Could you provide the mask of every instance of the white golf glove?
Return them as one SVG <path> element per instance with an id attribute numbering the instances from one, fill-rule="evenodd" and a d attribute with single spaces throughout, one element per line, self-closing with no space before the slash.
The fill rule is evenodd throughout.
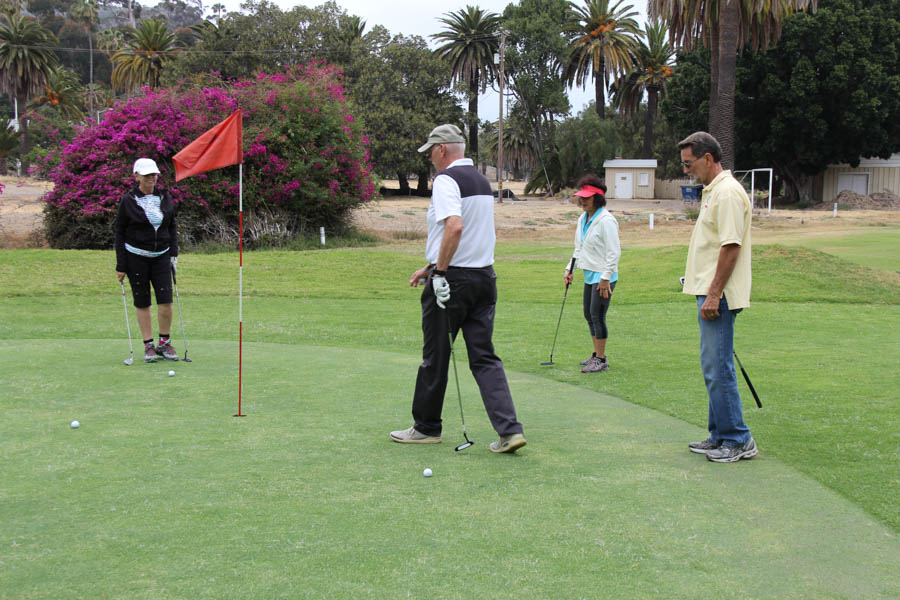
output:
<path id="1" fill-rule="evenodd" d="M 443 310 L 445 307 L 445 303 L 450 299 L 450 286 L 445 277 L 437 275 L 439 276 L 432 275 L 432 284 L 438 306 Z"/>
<path id="2" fill-rule="evenodd" d="M 171 256 L 170 258 L 172 270 L 176 270 L 178 257 L 176 256 Z"/>

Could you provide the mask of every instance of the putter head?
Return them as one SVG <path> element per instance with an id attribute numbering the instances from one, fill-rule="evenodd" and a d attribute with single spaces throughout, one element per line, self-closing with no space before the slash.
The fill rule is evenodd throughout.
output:
<path id="1" fill-rule="evenodd" d="M 555 363 L 551 360 L 552 361 L 542 362 L 540 364 L 541 366 L 545 366 L 554 365 Z"/>
<path id="2" fill-rule="evenodd" d="M 124 359 L 124 361 L 123 361 L 125 365 L 130 366 L 133 364 L 133 357 L 131 357 Z"/>
<path id="3" fill-rule="evenodd" d="M 192 359 L 188 358 L 185 354 L 185 356 L 183 356 L 181 360 L 184 362 L 192 362 Z"/>
<path id="4" fill-rule="evenodd" d="M 474 442 L 467 439 L 467 441 L 455 447 L 455 451 L 459 452 L 460 451 L 468 448 L 474 444 Z"/>

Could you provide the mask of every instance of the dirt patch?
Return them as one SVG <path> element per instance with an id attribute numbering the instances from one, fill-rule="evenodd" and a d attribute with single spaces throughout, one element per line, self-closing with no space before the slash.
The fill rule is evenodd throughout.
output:
<path id="1" fill-rule="evenodd" d="M 755 243 L 790 242 L 802 238 L 844 234 L 852 230 L 878 226 L 900 226 L 900 197 L 873 194 L 857 204 L 849 195 L 853 192 L 844 192 L 838 198 L 839 208 L 838 217 L 833 216 L 833 203 L 825 206 L 826 210 L 754 210 L 753 237 Z M 568 244 L 572 242 L 575 223 L 581 211 L 565 197 L 547 198 L 524 195 L 524 184 L 514 182 L 508 185 L 520 200 L 495 203 L 495 223 L 499 240 L 539 240 L 553 243 Z M 610 199 L 608 207 L 618 220 L 623 247 L 653 247 L 688 243 L 698 205 L 677 200 L 624 200 Z M 0 248 L 46 247 L 42 232 L 42 196 L 52 188 L 51 183 L 3 176 L 4 191 L 0 196 Z M 426 215 L 430 198 L 393 196 L 368 203 L 354 212 L 353 224 L 386 240 L 398 241 L 423 241 L 427 235 Z M 653 229 L 649 228 L 652 214 Z"/>
<path id="2" fill-rule="evenodd" d="M 41 197 L 53 188 L 52 183 L 23 178 L 0 176 L 0 183 L 4 187 L 0 198 L 0 248 L 41 247 L 45 245 L 42 234 L 43 202 Z"/>
<path id="3" fill-rule="evenodd" d="M 900 196 L 891 192 L 887 191 L 879 193 L 874 193 L 866 196 L 847 190 L 843 190 L 838 195 L 833 202 L 824 202 L 813 207 L 816 210 L 833 210 L 834 204 L 838 205 L 839 210 L 900 210 Z"/>

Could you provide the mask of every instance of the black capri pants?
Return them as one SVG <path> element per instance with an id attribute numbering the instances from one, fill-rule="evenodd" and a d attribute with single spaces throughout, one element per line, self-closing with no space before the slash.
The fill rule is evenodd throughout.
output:
<path id="1" fill-rule="evenodd" d="M 617 282 L 611 282 L 609 298 L 602 298 L 597 288 L 597 284 L 584 284 L 583 304 L 584 316 L 588 323 L 590 331 L 592 337 L 599 339 L 608 339 L 608 328 L 606 322 L 606 317 L 613 291 Z"/>
<path id="2" fill-rule="evenodd" d="M 172 303 L 173 299 L 171 272 L 171 260 L 168 252 L 158 257 L 144 257 L 127 251 L 127 272 L 133 295 L 133 303 L 135 308 L 148 308 L 151 304 L 150 288 L 151 282 L 155 293 L 157 305 Z"/>

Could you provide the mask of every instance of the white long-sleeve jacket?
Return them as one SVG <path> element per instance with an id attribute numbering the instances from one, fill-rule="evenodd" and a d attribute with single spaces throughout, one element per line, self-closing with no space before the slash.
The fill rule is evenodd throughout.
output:
<path id="1" fill-rule="evenodd" d="M 591 223 L 582 242 L 579 234 L 587 217 L 587 213 L 583 212 L 579 219 L 575 233 L 575 247 L 573 256 L 576 260 L 575 267 L 600 272 L 602 280 L 610 280 L 613 274 L 618 271 L 618 264 L 621 254 L 617 219 L 607 210 L 603 210 Z"/>

